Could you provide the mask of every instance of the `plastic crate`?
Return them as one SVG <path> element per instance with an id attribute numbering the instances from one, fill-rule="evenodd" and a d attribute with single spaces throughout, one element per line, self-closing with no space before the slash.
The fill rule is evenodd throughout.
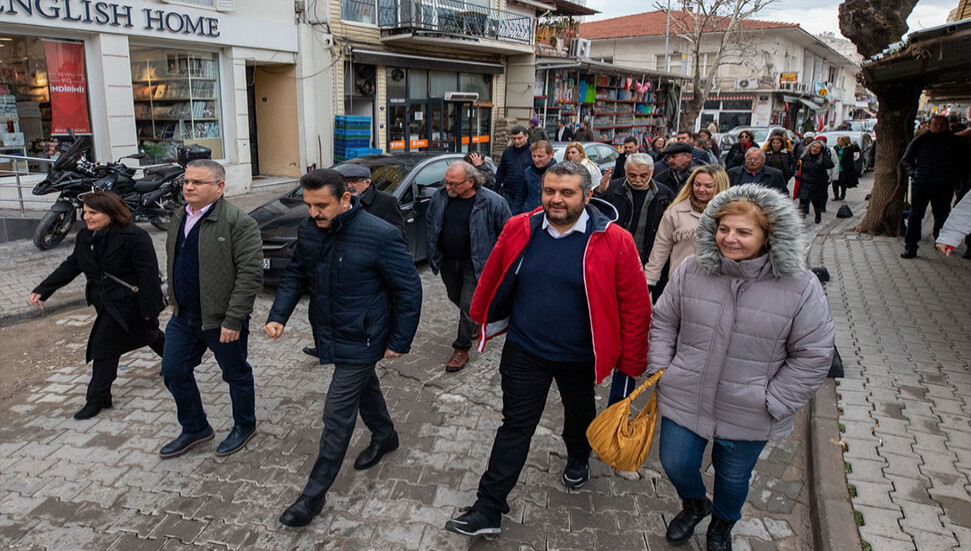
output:
<path id="1" fill-rule="evenodd" d="M 334 144 L 335 149 L 358 148 L 370 147 L 372 141 L 368 138 L 364 138 L 360 139 L 335 139 Z"/>
<path id="2" fill-rule="evenodd" d="M 349 129 L 335 128 L 334 133 L 335 137 L 370 137 L 371 132 L 369 127 L 364 129 Z"/>
<path id="3" fill-rule="evenodd" d="M 362 122 L 371 123 L 371 117 L 367 116 L 341 115 L 340 115 L 335 115 L 335 122 Z"/>

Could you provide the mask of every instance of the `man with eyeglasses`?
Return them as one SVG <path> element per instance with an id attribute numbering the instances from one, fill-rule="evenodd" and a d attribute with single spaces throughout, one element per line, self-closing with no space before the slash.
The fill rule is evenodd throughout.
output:
<path id="1" fill-rule="evenodd" d="M 183 454 L 195 445 L 212 439 L 215 435 L 204 411 L 194 372 L 207 348 L 212 351 L 222 372 L 222 377 L 229 385 L 234 425 L 228 436 L 217 448 L 216 455 L 225 456 L 240 450 L 256 432 L 255 393 L 252 367 L 247 362 L 248 323 L 256 296 L 262 287 L 262 239 L 257 221 L 224 199 L 225 171 L 219 163 L 209 160 L 195 160 L 186 165 L 183 193 L 187 206 L 175 214 L 169 227 L 166 246 L 169 302 L 173 307 L 173 315 L 166 328 L 166 342 L 162 363 L 162 379 L 175 400 L 181 432 L 178 437 L 161 448 L 158 454 L 165 459 Z"/>
<path id="2" fill-rule="evenodd" d="M 448 168 L 444 181 L 444 188 L 433 195 L 426 214 L 426 251 L 433 273 L 441 273 L 449 300 L 460 310 L 457 336 L 452 345 L 453 352 L 444 369 L 450 373 L 462 370 L 468 362 L 475 326 L 469 314 L 473 294 L 480 274 L 511 212 L 507 203 L 501 196 L 481 186 L 482 176 L 469 162 L 457 161 Z"/>

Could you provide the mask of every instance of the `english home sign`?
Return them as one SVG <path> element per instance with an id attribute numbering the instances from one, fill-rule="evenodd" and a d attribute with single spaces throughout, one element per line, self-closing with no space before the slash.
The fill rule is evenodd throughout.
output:
<path id="1" fill-rule="evenodd" d="M 135 27 L 148 31 L 154 31 L 211 38 L 220 37 L 217 18 L 146 7 L 137 9 L 131 5 L 110 2 L 90 0 L 0 0 L 0 22 L 9 16 L 42 20 L 56 20 L 78 24 L 86 24 L 130 29 Z"/>

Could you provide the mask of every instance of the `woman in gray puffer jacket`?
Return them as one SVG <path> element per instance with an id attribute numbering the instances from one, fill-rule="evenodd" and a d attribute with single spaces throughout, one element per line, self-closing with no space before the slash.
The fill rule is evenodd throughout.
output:
<path id="1" fill-rule="evenodd" d="M 667 537 L 672 543 L 687 540 L 703 517 L 713 513 L 707 536 L 708 550 L 731 550 L 731 528 L 740 518 L 753 468 L 768 439 L 784 439 L 793 429 L 794 414 L 806 404 L 827 375 L 834 349 L 834 326 L 821 283 L 805 266 L 807 238 L 791 200 L 769 188 L 744 184 L 721 193 L 708 204 L 697 229 L 696 253 L 678 266 L 654 310 L 649 341 L 649 372 L 668 369 L 657 385 L 662 419 L 659 449 L 662 466 L 682 498 L 683 510 L 668 524 Z M 700 469 L 707 441 L 713 440 L 712 461 L 715 471 L 714 501 L 708 501 Z"/>

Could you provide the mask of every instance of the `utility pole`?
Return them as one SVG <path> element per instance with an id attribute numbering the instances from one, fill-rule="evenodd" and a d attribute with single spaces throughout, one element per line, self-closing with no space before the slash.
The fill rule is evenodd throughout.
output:
<path id="1" fill-rule="evenodd" d="M 670 59 L 669 50 L 669 41 L 670 25 L 671 15 L 670 11 L 671 9 L 671 4 L 670 0 L 668 2 L 666 16 L 665 47 L 665 72 L 669 72 L 669 63 Z"/>

